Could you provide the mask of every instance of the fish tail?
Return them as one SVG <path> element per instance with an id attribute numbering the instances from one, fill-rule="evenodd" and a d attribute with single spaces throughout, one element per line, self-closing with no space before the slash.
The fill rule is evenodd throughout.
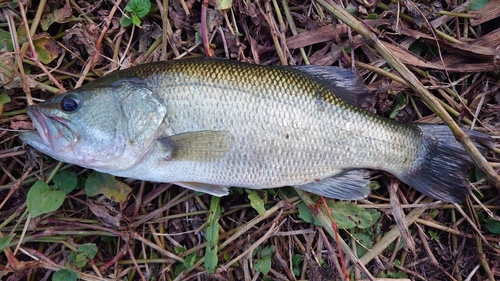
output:
<path id="1" fill-rule="evenodd" d="M 467 178 L 467 170 L 474 166 L 473 161 L 460 143 L 455 138 L 448 126 L 427 124 L 416 124 L 422 131 L 423 141 L 420 154 L 406 173 L 398 176 L 402 181 L 429 196 L 445 202 L 461 203 L 470 192 L 470 184 Z M 493 145 L 492 138 L 487 134 L 469 130 L 464 130 L 469 136 L 474 143 L 483 154 L 487 153 Z"/>

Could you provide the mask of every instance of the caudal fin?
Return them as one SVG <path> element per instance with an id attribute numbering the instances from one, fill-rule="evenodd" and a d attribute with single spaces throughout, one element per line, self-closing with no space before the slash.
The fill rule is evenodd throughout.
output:
<path id="1" fill-rule="evenodd" d="M 445 202 L 461 203 L 470 192 L 470 184 L 467 178 L 467 171 L 474 165 L 468 154 L 460 143 L 455 138 L 451 131 L 447 126 L 426 124 L 417 124 L 423 133 L 424 143 L 422 147 L 425 154 L 416 161 L 408 174 L 398 175 L 401 180 L 421 192 L 429 196 Z M 492 139 L 489 135 L 475 131 L 466 130 L 472 140 L 483 154 L 489 151 L 489 147 L 492 147 Z"/>

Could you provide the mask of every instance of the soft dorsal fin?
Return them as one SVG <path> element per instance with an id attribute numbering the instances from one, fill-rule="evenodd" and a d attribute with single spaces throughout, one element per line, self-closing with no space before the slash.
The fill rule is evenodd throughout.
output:
<path id="1" fill-rule="evenodd" d="M 347 103 L 359 107 L 367 109 L 371 107 L 373 103 L 373 100 L 362 78 L 350 69 L 345 69 L 333 66 L 324 66 L 304 65 L 302 66 L 291 66 L 295 69 L 310 76 L 312 78 L 327 87 L 332 91 L 340 98 Z"/>
<path id="2" fill-rule="evenodd" d="M 197 131 L 193 132 L 187 132 L 159 138 L 158 140 L 166 154 L 166 159 L 170 160 L 185 161 L 198 161 L 205 162 L 212 161 L 223 158 L 233 145 L 233 139 L 230 133 L 223 131 Z"/>

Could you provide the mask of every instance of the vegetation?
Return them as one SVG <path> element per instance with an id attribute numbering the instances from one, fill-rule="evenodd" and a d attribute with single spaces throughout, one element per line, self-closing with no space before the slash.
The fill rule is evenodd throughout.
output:
<path id="1" fill-rule="evenodd" d="M 350 280 L 382 278 L 399 278 L 413 280 L 494 280 L 500 278 L 499 146 L 483 158 L 461 130 L 462 126 L 488 133 L 498 140 L 500 129 L 499 59 L 500 55 L 500 0 L 452 1 L 335 1 L 326 0 L 304 1 L 183 0 L 8 1 L 0 0 L 0 124 L 0 169 L 0 280 L 245 280 Z M 461 205 L 442 203 L 426 197 L 387 174 L 376 172 L 372 195 L 366 199 L 355 202 L 328 200 L 287 187 L 273 190 L 247 191 L 233 187 L 230 195 L 219 199 L 167 184 L 150 183 L 118 178 L 58 162 L 23 145 L 17 137 L 17 131 L 33 129 L 25 112 L 27 106 L 86 83 L 109 72 L 146 62 L 180 58 L 192 55 L 217 56 L 260 64 L 296 65 L 300 64 L 337 65 L 356 69 L 364 78 L 377 101 L 372 110 L 382 115 L 402 121 L 445 122 L 468 149 L 479 168 L 470 172 L 475 197 Z"/>

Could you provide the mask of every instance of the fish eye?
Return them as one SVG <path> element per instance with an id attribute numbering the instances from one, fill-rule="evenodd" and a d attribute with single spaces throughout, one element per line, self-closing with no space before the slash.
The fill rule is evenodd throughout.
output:
<path id="1" fill-rule="evenodd" d="M 72 113 L 76 112 L 79 108 L 80 99 L 75 95 L 73 94 L 71 94 L 66 96 L 61 100 L 60 105 L 60 109 L 65 112 L 68 113 Z"/>

